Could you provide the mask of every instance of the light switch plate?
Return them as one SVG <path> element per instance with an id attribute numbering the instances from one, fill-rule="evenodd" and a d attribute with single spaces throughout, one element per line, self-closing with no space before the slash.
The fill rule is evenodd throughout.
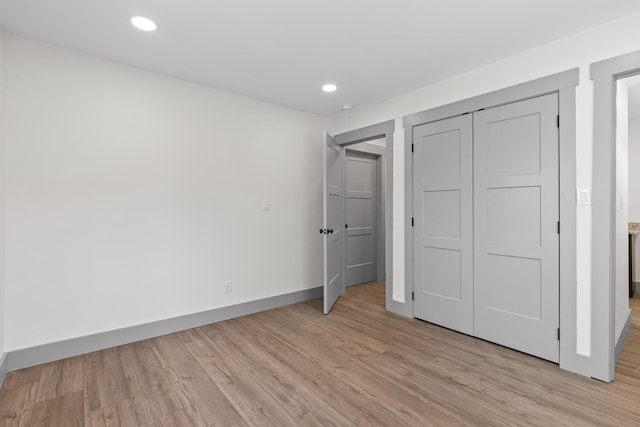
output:
<path id="1" fill-rule="evenodd" d="M 591 190 L 590 188 L 588 189 L 577 189 L 577 205 L 580 206 L 589 206 L 592 204 L 591 201 Z"/>
<path id="2" fill-rule="evenodd" d="M 262 201 L 263 212 L 264 211 L 270 211 L 270 200 L 266 199 Z"/>

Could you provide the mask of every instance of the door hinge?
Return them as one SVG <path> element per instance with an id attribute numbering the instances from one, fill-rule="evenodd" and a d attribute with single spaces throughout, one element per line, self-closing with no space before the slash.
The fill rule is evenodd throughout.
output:
<path id="1" fill-rule="evenodd" d="M 557 331 L 557 340 L 560 341 L 560 328 L 558 328 Z"/>
<path id="2" fill-rule="evenodd" d="M 415 149 L 413 142 L 411 145 L 411 151 L 413 154 L 414 151 L 414 147 Z"/>
<path id="3" fill-rule="evenodd" d="M 412 217 L 411 222 L 412 227 L 414 227 L 415 221 L 414 222 L 414 217 Z"/>
<path id="4" fill-rule="evenodd" d="M 412 293 L 412 301 L 415 300 L 415 294 L 413 290 Z"/>
<path id="5" fill-rule="evenodd" d="M 560 128 L 560 115 L 557 115 L 557 127 Z"/>
<path id="6" fill-rule="evenodd" d="M 557 233 L 560 234 L 560 221 L 558 221 L 557 224 Z"/>

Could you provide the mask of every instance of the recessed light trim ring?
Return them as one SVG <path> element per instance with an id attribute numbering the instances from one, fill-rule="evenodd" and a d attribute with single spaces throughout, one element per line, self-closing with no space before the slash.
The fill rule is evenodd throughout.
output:
<path id="1" fill-rule="evenodd" d="M 143 31 L 150 32 L 157 30 L 157 24 L 152 20 L 148 18 L 141 16 L 133 16 L 130 21 L 132 25 L 139 29 Z"/>
<path id="2" fill-rule="evenodd" d="M 322 86 L 322 90 L 325 92 L 334 92 L 337 90 L 337 86 L 333 83 L 327 83 Z"/>

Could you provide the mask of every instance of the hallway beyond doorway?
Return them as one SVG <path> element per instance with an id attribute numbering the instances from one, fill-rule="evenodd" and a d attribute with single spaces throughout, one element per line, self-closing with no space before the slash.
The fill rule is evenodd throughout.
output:
<path id="1" fill-rule="evenodd" d="M 631 379 L 636 385 L 640 387 L 640 293 L 636 292 L 635 296 L 629 299 L 629 306 L 632 312 L 632 324 L 630 329 L 620 357 L 616 366 L 616 381 L 622 381 L 627 382 Z"/>

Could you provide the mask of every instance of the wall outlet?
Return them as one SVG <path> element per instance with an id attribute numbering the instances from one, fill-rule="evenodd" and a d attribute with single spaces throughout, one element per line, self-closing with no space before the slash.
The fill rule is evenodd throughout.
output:
<path id="1" fill-rule="evenodd" d="M 232 281 L 225 281 L 224 284 L 224 293 L 227 294 L 231 294 L 232 292 Z"/>

